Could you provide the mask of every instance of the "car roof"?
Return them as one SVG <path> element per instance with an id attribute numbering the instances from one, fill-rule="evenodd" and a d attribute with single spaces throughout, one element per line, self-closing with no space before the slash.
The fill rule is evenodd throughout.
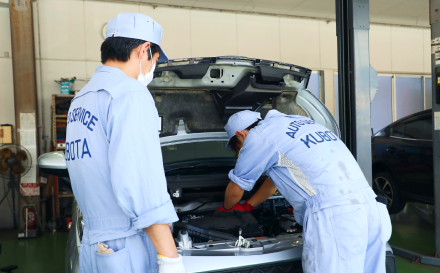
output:
<path id="1" fill-rule="evenodd" d="M 426 109 L 428 110 L 423 110 L 409 115 L 402 118 L 398 120 L 397 120 L 389 125 L 384 128 L 387 128 L 392 127 L 396 125 L 411 119 L 417 117 L 429 114 L 432 112 L 432 109 Z"/>

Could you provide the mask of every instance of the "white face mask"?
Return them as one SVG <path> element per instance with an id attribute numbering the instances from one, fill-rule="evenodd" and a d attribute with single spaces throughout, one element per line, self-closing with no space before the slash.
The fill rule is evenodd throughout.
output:
<path id="1" fill-rule="evenodd" d="M 154 72 L 156 65 L 154 62 L 151 69 L 149 73 L 143 74 L 142 71 L 142 66 L 140 56 L 140 51 L 137 53 L 139 53 L 140 70 L 138 78 L 138 82 L 139 80 L 144 86 L 148 86 L 148 84 L 152 81 L 154 76 Z M 150 52 L 151 60 L 152 61 L 153 56 L 151 52 L 151 47 L 149 47 Z M 140 50 L 140 46 L 139 49 Z"/>

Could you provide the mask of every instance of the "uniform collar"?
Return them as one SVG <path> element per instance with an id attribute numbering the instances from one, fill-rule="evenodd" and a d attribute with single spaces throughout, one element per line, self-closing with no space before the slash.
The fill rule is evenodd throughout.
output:
<path id="1" fill-rule="evenodd" d="M 265 120 L 271 118 L 280 114 L 282 114 L 282 113 L 274 109 L 273 109 L 269 111 L 268 112 L 266 115 Z"/>
<path id="2" fill-rule="evenodd" d="M 103 66 L 98 66 L 95 71 L 95 73 L 105 72 L 110 73 L 117 73 L 121 74 L 125 76 L 127 76 L 123 71 L 118 68 L 114 67 L 113 67 L 102 65 Z"/>

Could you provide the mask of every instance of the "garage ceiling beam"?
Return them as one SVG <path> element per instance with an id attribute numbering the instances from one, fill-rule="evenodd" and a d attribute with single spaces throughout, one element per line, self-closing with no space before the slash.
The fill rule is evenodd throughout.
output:
<path id="1" fill-rule="evenodd" d="M 336 23 L 338 50 L 338 81 L 339 103 L 339 123 L 341 130 L 341 138 L 353 154 L 362 170 L 370 185 L 372 185 L 371 131 L 370 118 L 370 70 L 369 47 L 369 30 L 370 26 L 369 15 L 369 0 L 336 0 Z"/>

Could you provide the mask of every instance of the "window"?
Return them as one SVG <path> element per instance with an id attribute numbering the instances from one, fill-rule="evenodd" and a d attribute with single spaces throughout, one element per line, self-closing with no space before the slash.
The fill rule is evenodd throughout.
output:
<path id="1" fill-rule="evenodd" d="M 371 104 L 371 128 L 373 128 L 373 132 L 376 132 L 381 129 L 385 127 L 393 122 L 392 115 L 392 76 L 378 76 L 378 89 L 376 94 Z"/>
<path id="2" fill-rule="evenodd" d="M 386 134 L 385 129 L 383 129 L 379 131 L 374 134 L 375 137 L 379 137 L 387 135 Z"/>
<path id="3" fill-rule="evenodd" d="M 399 119 L 422 110 L 424 109 L 423 105 L 424 103 L 424 93 L 422 89 L 422 77 L 396 77 L 396 119 Z"/>
<path id="4" fill-rule="evenodd" d="M 428 140 L 432 140 L 432 120 L 428 118 L 426 119 L 421 119 L 410 122 L 406 124 L 405 132 L 405 136 L 408 138 L 417 139 Z"/>
<path id="5" fill-rule="evenodd" d="M 403 138 L 404 136 L 405 124 L 401 124 L 396 126 L 392 129 L 392 136 L 399 137 Z"/>
<path id="6" fill-rule="evenodd" d="M 310 77 L 307 89 L 308 90 L 315 95 L 318 99 L 322 100 L 320 92 L 320 76 L 319 72 L 313 72 L 310 76 Z"/>
<path id="7" fill-rule="evenodd" d="M 432 79 L 427 77 L 425 79 L 425 108 L 423 109 L 431 109 L 432 107 Z"/>
<path id="8" fill-rule="evenodd" d="M 375 133 L 379 130 L 382 129 L 393 122 L 392 105 L 392 84 L 393 84 L 391 76 L 378 76 L 378 89 L 376 94 L 371 105 L 371 128 L 373 129 L 373 133 Z M 339 106 L 338 75 L 334 75 L 334 81 L 335 103 L 335 119 L 339 125 Z"/>

